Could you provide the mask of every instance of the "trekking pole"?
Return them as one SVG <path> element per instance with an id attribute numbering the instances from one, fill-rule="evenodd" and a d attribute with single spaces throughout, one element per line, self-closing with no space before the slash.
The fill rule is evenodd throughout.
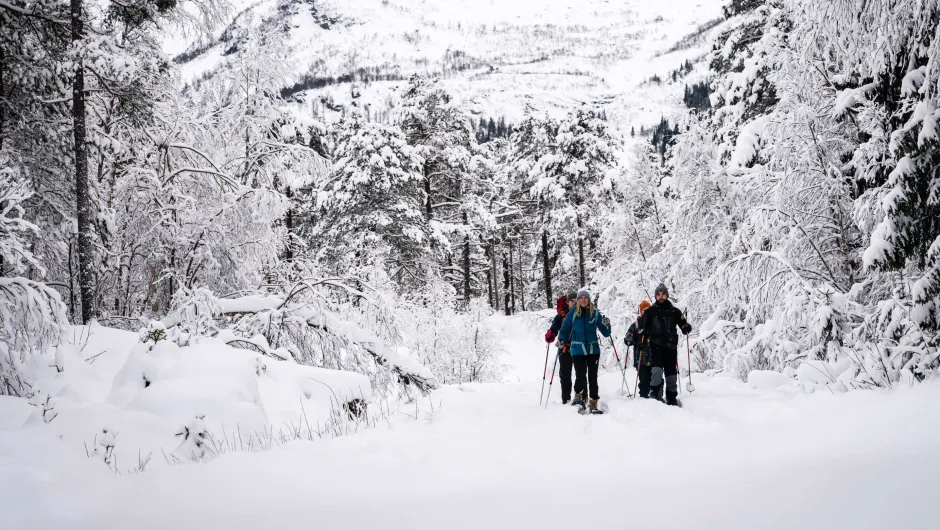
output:
<path id="1" fill-rule="evenodd" d="M 632 392 L 630 391 L 628 383 L 626 381 L 626 375 L 625 373 L 626 369 L 624 364 L 622 371 L 622 380 L 623 378 L 622 392 L 625 385 L 628 395 L 632 397 Z M 615 354 L 617 360 L 619 366 L 620 360 L 619 355 L 617 352 L 615 344 L 612 337 L 608 337 L 610 341 Z"/>
<path id="2" fill-rule="evenodd" d="M 637 393 L 636 391 L 633 395 L 634 400 L 635 399 L 637 394 L 638 394 L 638 388 L 639 370 L 641 369 L 642 363 L 643 352 L 641 347 L 639 358 L 637 364 L 637 374 L 635 384 L 635 388 L 637 388 Z"/>
<path id="3" fill-rule="evenodd" d="M 689 383 L 687 387 L 687 391 L 691 394 L 695 389 L 692 383 L 691 372 L 690 349 L 689 337 L 687 334 L 687 360 L 688 358 Z"/>
<path id="4" fill-rule="evenodd" d="M 678 393 L 681 394 L 681 383 L 678 383 L 678 380 L 681 379 L 681 374 L 680 367 L 677 360 L 676 366 L 677 372 L 677 381 Z"/>
<path id="5" fill-rule="evenodd" d="M 553 364 L 553 369 L 549 383 L 548 394 L 545 399 L 545 404 L 544 406 L 547 410 L 547 406 L 549 402 L 551 389 L 554 377 L 554 376 L 558 361 L 558 357 L 557 354 L 555 360 Z M 546 365 L 547 367 L 547 362 Z"/>
<path id="6" fill-rule="evenodd" d="M 545 361 L 543 369 L 543 381 L 540 393 L 540 404 L 541 406 L 545 388 L 545 382 L 547 375 L 547 363 L 549 352 L 552 343 L 548 343 L 546 348 L 546 352 Z"/>

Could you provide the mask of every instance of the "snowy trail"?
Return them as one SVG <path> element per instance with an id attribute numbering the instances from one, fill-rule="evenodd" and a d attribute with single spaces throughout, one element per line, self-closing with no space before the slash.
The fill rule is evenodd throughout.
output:
<path id="1" fill-rule="evenodd" d="M 509 383 L 464 385 L 442 389 L 434 394 L 435 411 L 424 405 L 419 421 L 394 421 L 388 426 L 329 441 L 292 443 L 264 453 L 231 453 L 204 464 L 161 469 L 93 484 L 56 483 L 71 509 L 37 516 L 33 528 L 155 529 L 364 528 L 454 529 L 467 528 L 558 528 L 576 526 L 589 529 L 660 528 L 746 529 L 761 528 L 931 528 L 933 487 L 940 468 L 935 453 L 940 444 L 940 386 L 933 384 L 888 393 L 868 392 L 805 395 L 790 391 L 757 391 L 731 379 L 698 377 L 696 393 L 679 409 L 619 395 L 620 373 L 601 373 L 601 394 L 609 402 L 610 414 L 584 417 L 560 403 L 556 384 L 547 411 L 537 406 L 545 349 L 539 333 L 528 330 L 519 318 L 498 318 L 508 349 Z"/>

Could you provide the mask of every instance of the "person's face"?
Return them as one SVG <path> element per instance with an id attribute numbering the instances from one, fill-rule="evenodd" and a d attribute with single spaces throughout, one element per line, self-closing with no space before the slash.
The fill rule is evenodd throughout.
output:
<path id="1" fill-rule="evenodd" d="M 569 299 L 567 302 L 568 309 L 570 310 L 574 308 L 576 300 L 574 299 Z"/>
<path id="2" fill-rule="evenodd" d="M 655 294 L 657 302 L 661 302 L 667 300 L 668 300 L 668 294 L 664 292 L 660 292 Z"/>
<path id="3" fill-rule="evenodd" d="M 578 298 L 578 302 L 581 308 L 587 308 L 589 305 L 590 301 L 588 297 L 586 297 L 582 296 Z"/>

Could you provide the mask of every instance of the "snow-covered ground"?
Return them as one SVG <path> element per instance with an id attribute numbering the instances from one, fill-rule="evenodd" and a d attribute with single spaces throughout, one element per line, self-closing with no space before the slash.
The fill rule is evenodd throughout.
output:
<path id="1" fill-rule="evenodd" d="M 5 528 L 157 529 L 462 528 L 581 528 L 789 529 L 936 528 L 933 486 L 940 472 L 936 451 L 940 444 L 940 385 L 929 383 L 891 391 L 819 392 L 808 394 L 787 379 L 755 377 L 750 385 L 729 378 L 694 375 L 696 393 L 682 396 L 685 407 L 679 409 L 620 395 L 620 373 L 601 372 L 601 394 L 610 407 L 607 416 L 581 416 L 560 403 L 557 380 L 547 410 L 537 404 L 546 350 L 539 331 L 529 328 L 531 316 L 495 317 L 508 350 L 505 384 L 468 384 L 440 389 L 410 412 L 417 420 L 394 414 L 385 424 L 340 438 L 290 442 L 265 452 L 229 452 L 206 463 L 158 467 L 145 473 L 113 475 L 102 462 L 65 450 L 63 442 L 37 428 L 14 428 L 18 405 L 0 401 L 0 507 Z"/>

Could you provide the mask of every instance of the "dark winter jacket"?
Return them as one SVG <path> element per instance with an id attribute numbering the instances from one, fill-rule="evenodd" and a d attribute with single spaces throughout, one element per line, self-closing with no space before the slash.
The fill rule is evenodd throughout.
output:
<path id="1" fill-rule="evenodd" d="M 554 341 L 560 329 L 567 312 L 567 296 L 561 296 L 556 303 L 556 314 L 553 319 L 550 328 L 545 335 L 545 342 L 550 343 Z"/>
<path id="2" fill-rule="evenodd" d="M 577 310 L 570 311 L 565 318 L 559 334 L 559 340 L 564 344 L 569 345 L 570 355 L 591 355 L 600 354 L 600 349 L 597 331 L 601 332 L 604 337 L 608 337 L 612 334 L 610 328 L 604 324 L 604 317 L 600 311 L 595 308 L 592 315 L 588 315 L 588 311 L 582 311 L 581 317 L 577 316 Z"/>
<path id="3" fill-rule="evenodd" d="M 637 368 L 639 363 L 642 347 L 643 336 L 639 333 L 638 322 L 634 322 L 630 326 L 624 338 L 624 344 L 633 348 L 633 364 L 634 368 Z"/>
<path id="4" fill-rule="evenodd" d="M 638 319 L 639 334 L 644 335 L 646 351 L 655 351 L 671 353 L 670 357 L 674 357 L 678 346 L 678 338 L 677 327 L 681 329 L 684 334 L 691 332 L 691 326 L 686 320 L 682 312 L 669 301 L 665 300 L 654 304 Z M 655 364 L 659 364 L 652 354 L 649 360 Z M 643 364 L 648 364 L 645 359 Z"/>

